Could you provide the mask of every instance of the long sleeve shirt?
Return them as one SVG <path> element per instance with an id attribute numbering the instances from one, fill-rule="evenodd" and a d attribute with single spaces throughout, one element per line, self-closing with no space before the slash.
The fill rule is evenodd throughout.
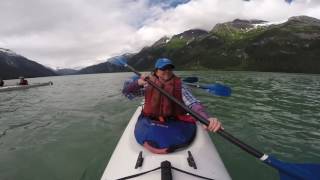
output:
<path id="1" fill-rule="evenodd" d="M 184 104 L 192 110 L 194 111 L 203 117 L 203 118 L 208 119 L 209 117 L 208 113 L 206 112 L 204 107 L 200 102 L 200 101 L 193 96 L 188 86 L 183 83 L 182 84 L 181 93 Z M 139 80 L 134 80 L 130 79 L 130 80 L 125 81 L 123 90 L 122 91 L 122 92 L 127 98 L 132 99 L 136 97 L 139 97 L 144 96 L 145 87 L 149 85 L 148 84 L 145 86 L 139 86 L 138 81 Z"/>

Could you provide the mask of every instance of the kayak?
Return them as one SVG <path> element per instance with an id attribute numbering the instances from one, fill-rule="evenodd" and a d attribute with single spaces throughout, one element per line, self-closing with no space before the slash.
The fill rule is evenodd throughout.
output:
<path id="1" fill-rule="evenodd" d="M 39 83 L 28 85 L 20 85 L 10 86 L 0 87 L 0 92 L 4 92 L 8 91 L 19 90 L 27 89 L 36 87 L 45 86 L 53 85 L 53 84 L 50 80 L 50 82 L 43 83 Z"/>
<path id="2" fill-rule="evenodd" d="M 189 146 L 168 154 L 155 154 L 150 152 L 141 145 L 137 143 L 134 133 L 135 126 L 142 110 L 142 106 L 139 106 L 129 122 L 116 147 L 107 165 L 101 178 L 101 180 L 108 180 L 125 179 L 130 176 L 134 179 L 139 180 L 157 180 L 161 178 L 161 180 L 197 180 L 204 179 L 229 180 L 231 179 L 212 141 L 207 132 L 203 129 L 201 124 L 197 122 L 197 130 L 195 138 Z M 151 170 L 155 171 L 147 172 Z"/>

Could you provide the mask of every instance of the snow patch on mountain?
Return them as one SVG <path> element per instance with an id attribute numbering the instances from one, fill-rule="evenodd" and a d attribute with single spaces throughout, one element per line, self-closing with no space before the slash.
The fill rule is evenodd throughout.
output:
<path id="1" fill-rule="evenodd" d="M 6 54 L 10 56 L 22 56 L 8 49 L 2 48 L 0 48 L 0 54 L 1 52 Z"/>
<path id="2" fill-rule="evenodd" d="M 281 20 L 283 21 L 270 22 L 266 22 L 255 24 L 251 24 L 255 27 L 253 28 L 264 27 L 272 25 L 276 25 L 285 23 L 287 20 Z"/>

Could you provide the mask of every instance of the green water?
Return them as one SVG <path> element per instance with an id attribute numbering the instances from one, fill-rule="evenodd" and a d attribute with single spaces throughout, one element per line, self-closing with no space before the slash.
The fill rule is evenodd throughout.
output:
<path id="1" fill-rule="evenodd" d="M 131 75 L 131 73 L 116 73 L 112 74 L 100 74 L 29 79 L 30 82 L 40 82 L 53 81 L 54 85 L 50 87 L 43 87 L 20 91 L 0 93 L 0 180 L 70 180 L 99 179 L 127 123 L 140 101 L 139 99 L 132 101 L 125 99 L 120 93 L 123 81 Z M 273 73 L 238 72 L 177 72 L 182 76 L 197 75 L 203 83 L 221 82 L 231 87 L 233 91 L 232 97 L 224 97 L 212 96 L 201 90 L 194 89 L 194 94 L 208 107 L 208 111 L 217 116 L 223 123 L 226 130 L 235 136 L 262 151 L 274 155 L 280 159 L 293 162 L 309 162 L 320 163 L 320 75 L 310 75 Z M 233 179 L 259 179 L 264 180 L 277 179 L 277 172 L 216 135 L 211 136 L 227 168 Z"/>

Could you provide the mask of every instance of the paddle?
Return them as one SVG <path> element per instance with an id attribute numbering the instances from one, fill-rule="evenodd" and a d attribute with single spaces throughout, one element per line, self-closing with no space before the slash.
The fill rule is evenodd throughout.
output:
<path id="1" fill-rule="evenodd" d="M 198 77 L 190 76 L 192 77 L 186 77 L 182 79 L 183 82 L 188 83 L 197 83 L 199 81 Z"/>
<path id="2" fill-rule="evenodd" d="M 185 83 L 186 84 L 190 86 L 191 86 L 206 90 L 209 93 L 214 95 L 225 96 L 230 96 L 231 94 L 231 88 L 227 86 L 217 83 L 204 85 L 199 84 Z"/>
<path id="3" fill-rule="evenodd" d="M 236 138 L 224 130 L 220 128 L 217 133 L 235 145 L 236 145 L 245 151 L 269 165 L 273 167 L 279 171 L 280 176 L 281 180 L 296 180 L 300 179 L 309 180 L 320 180 L 320 164 L 297 164 L 284 162 L 279 160 L 274 157 L 268 155 L 261 152 L 249 145 Z M 148 83 L 148 84 L 152 86 L 164 95 L 169 99 L 178 105 L 191 115 L 202 123 L 202 124 L 209 125 L 209 121 L 201 116 L 197 113 L 189 108 L 184 104 L 175 98 L 159 87 L 147 77 L 145 79 Z M 133 71 L 136 75 L 140 76 L 142 75 L 131 66 L 127 64 L 123 58 L 116 58 L 112 63 L 126 67 Z"/>
<path id="4" fill-rule="evenodd" d="M 193 84 L 197 82 L 198 82 L 198 77 L 190 76 L 192 77 L 186 77 L 181 80 L 186 84 L 186 85 L 202 89 L 206 90 L 209 93 L 214 95 L 223 96 L 230 96 L 231 94 L 231 88 L 229 87 L 218 83 L 202 85 L 200 84 Z"/>

